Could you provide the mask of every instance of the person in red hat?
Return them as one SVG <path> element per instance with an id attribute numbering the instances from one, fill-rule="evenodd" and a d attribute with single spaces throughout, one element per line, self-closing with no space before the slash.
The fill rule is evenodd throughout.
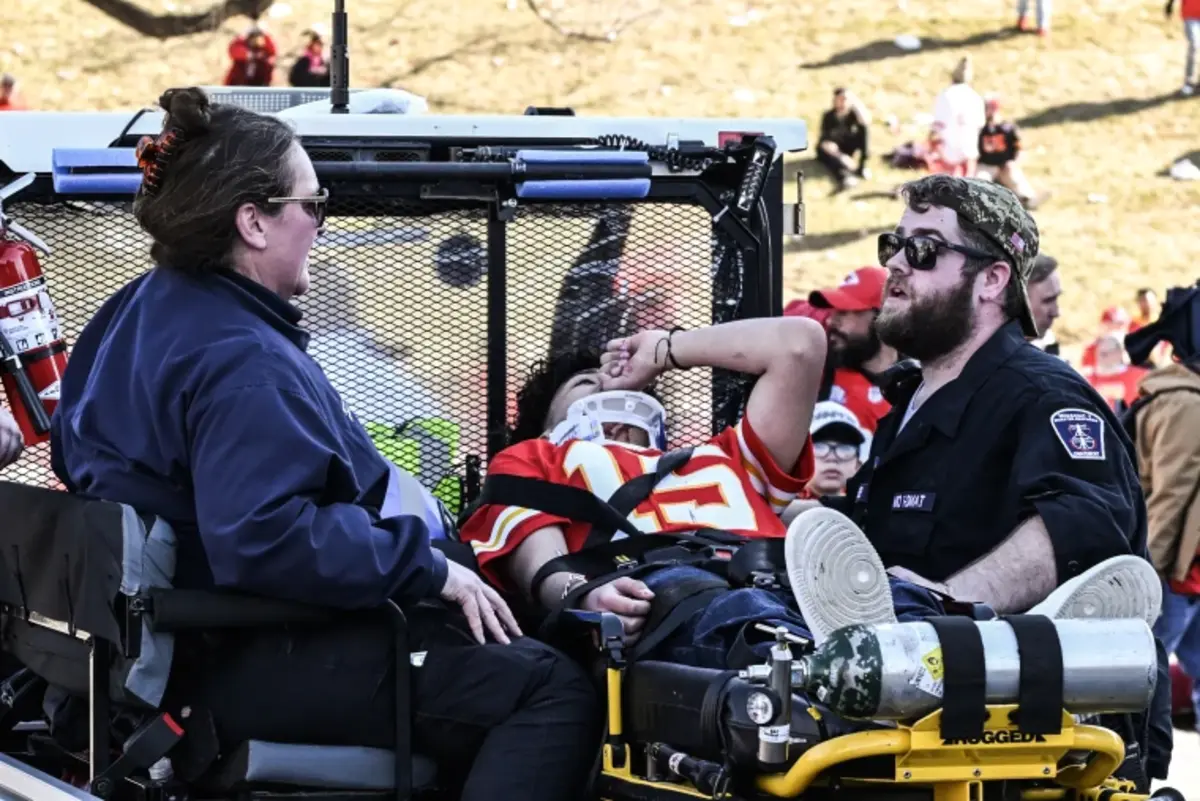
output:
<path id="1" fill-rule="evenodd" d="M 234 39 L 228 50 L 231 61 L 224 83 L 228 86 L 271 86 L 276 60 L 277 49 L 273 38 L 256 22 L 243 34 Z"/>
<path id="2" fill-rule="evenodd" d="M 1122 340 L 1129 331 L 1131 320 L 1127 311 L 1122 306 L 1113 306 L 1104 310 L 1101 316 L 1097 337 L 1085 347 L 1082 353 L 1080 368 L 1085 373 L 1095 368 L 1097 359 L 1096 354 L 1098 344 L 1101 339 L 1110 336 L 1116 336 Z"/>
<path id="3" fill-rule="evenodd" d="M 828 319 L 833 313 L 831 309 L 819 309 L 812 306 L 807 299 L 794 299 L 783 309 L 783 316 L 798 316 L 810 318 L 821 324 L 823 327 L 827 328 Z"/>
<path id="4" fill-rule="evenodd" d="M 844 405 L 854 413 L 864 428 L 873 434 L 879 421 L 890 409 L 876 378 L 898 360 L 896 349 L 882 343 L 875 332 L 875 320 L 881 307 L 884 287 L 888 274 L 886 269 L 868 266 L 856 270 L 848 275 L 839 286 L 810 292 L 809 303 L 814 309 L 831 311 L 826 323 L 828 342 L 829 366 L 826 371 L 820 395 L 820 400 L 832 400 Z"/>
<path id="5" fill-rule="evenodd" d="M 0 111 L 22 111 L 26 108 L 19 102 L 15 96 L 16 82 L 15 78 L 10 74 L 6 73 L 0 76 Z"/>

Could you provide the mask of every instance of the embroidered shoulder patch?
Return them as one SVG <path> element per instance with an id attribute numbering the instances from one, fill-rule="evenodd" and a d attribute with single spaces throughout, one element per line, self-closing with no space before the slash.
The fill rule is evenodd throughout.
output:
<path id="1" fill-rule="evenodd" d="M 1083 409 L 1068 408 L 1056 411 L 1051 415 L 1050 420 L 1056 436 L 1072 459 L 1083 460 L 1105 460 L 1104 421 L 1100 415 Z"/>

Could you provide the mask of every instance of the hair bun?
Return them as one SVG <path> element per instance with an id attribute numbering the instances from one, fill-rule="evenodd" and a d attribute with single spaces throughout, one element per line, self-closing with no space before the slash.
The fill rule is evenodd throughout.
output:
<path id="1" fill-rule="evenodd" d="M 189 88 L 168 90 L 161 95 L 158 103 L 167 113 L 167 118 L 164 124 L 164 130 L 175 129 L 185 138 L 203 134 L 209 130 L 211 119 L 211 102 L 201 88 L 191 87 Z"/>

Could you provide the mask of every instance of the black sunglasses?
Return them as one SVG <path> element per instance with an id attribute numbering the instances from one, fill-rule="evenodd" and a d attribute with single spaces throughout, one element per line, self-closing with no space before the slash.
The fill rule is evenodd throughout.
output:
<path id="1" fill-rule="evenodd" d="M 304 210 L 314 219 L 318 227 L 322 227 L 326 219 L 328 196 L 328 189 L 322 188 L 317 195 L 309 196 L 274 197 L 266 199 L 269 204 L 300 204 Z"/>
<path id="2" fill-rule="evenodd" d="M 972 248 L 950 243 L 940 239 L 923 235 L 904 237 L 894 233 L 884 233 L 879 236 L 878 245 L 878 258 L 880 265 L 886 267 L 893 257 L 903 249 L 908 263 L 915 270 L 932 270 L 936 265 L 940 251 L 948 250 L 975 258 L 995 260 L 1006 260 L 993 254 Z"/>

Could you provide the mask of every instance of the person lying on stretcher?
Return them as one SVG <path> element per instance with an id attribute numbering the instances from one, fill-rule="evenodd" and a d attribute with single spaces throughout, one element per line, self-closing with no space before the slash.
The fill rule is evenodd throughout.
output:
<path id="1" fill-rule="evenodd" d="M 743 320 L 690 331 L 648 331 L 609 343 L 604 354 L 563 353 L 538 368 L 518 395 L 518 417 L 510 445 L 490 462 L 483 502 L 462 527 L 461 540 L 471 543 L 485 578 L 512 595 L 521 595 L 547 613 L 563 605 L 619 615 L 630 643 L 641 639 L 639 656 L 707 668 L 739 669 L 767 658 L 770 636 L 755 635 L 757 623 L 786 627 L 795 635 L 818 643 L 844 625 L 916 620 L 956 611 L 991 617 L 991 610 L 971 604 L 956 604 L 922 587 L 888 576 L 874 548 L 851 521 L 828 507 L 805 511 L 787 528 L 778 516 L 812 479 L 813 457 L 808 431 L 825 357 L 825 336 L 819 325 L 802 317 Z M 662 475 L 626 518 L 638 534 L 730 534 L 748 541 L 784 538 L 785 580 L 776 586 L 723 586 L 713 574 L 696 565 L 652 567 L 630 576 L 585 575 L 572 569 L 563 557 L 626 535 L 622 530 L 599 537 L 580 506 L 546 501 L 558 486 L 584 490 L 616 505 L 615 492 L 632 479 L 655 472 L 664 456 L 666 411 L 644 391 L 665 369 L 719 368 L 758 376 L 740 423 L 693 447 L 687 459 Z M 1159 604 L 1140 589 L 1155 581 L 1121 581 L 1131 571 L 1153 570 L 1142 559 L 1117 556 L 1067 583 L 1031 612 L 1061 617 L 1103 614 L 1105 609 L 1126 609 L 1152 623 Z M 497 489 L 506 477 L 537 480 L 541 490 L 509 503 Z M 664 613 L 693 598 L 683 615 Z M 1086 605 L 1078 600 L 1087 595 L 1104 603 Z"/>

